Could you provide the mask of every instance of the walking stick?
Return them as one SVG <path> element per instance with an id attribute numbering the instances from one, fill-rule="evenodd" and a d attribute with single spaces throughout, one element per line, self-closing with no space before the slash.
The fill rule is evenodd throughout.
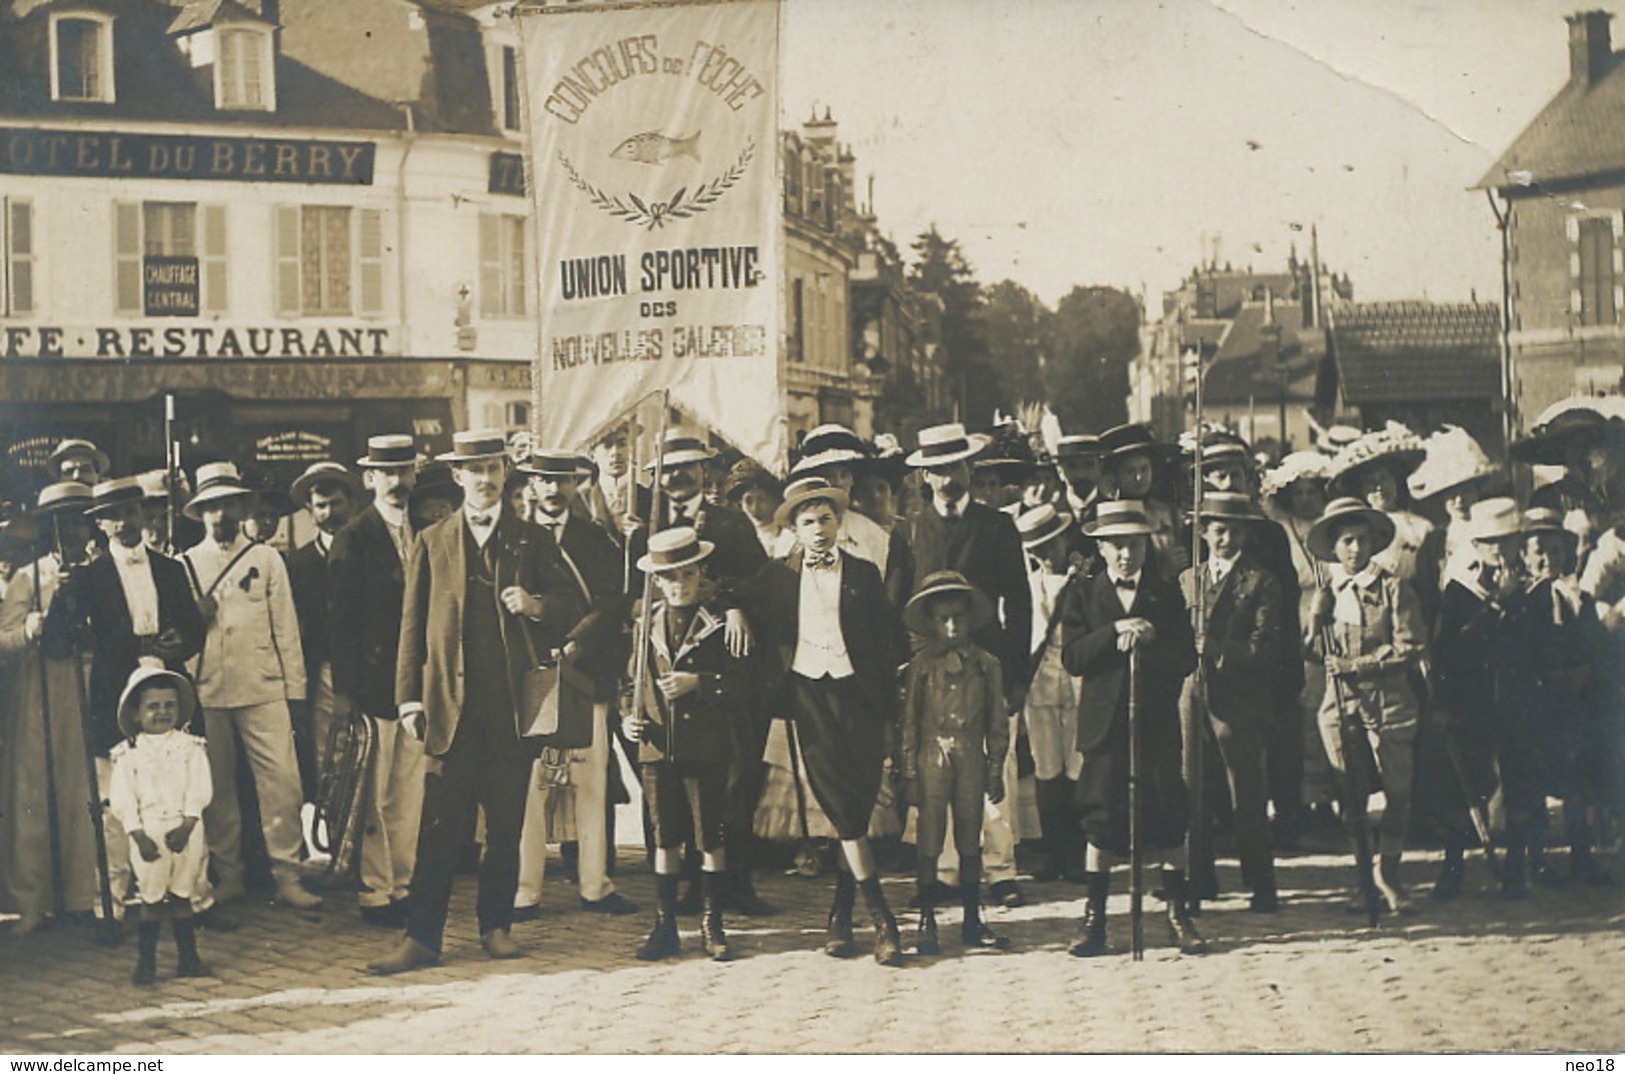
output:
<path id="1" fill-rule="evenodd" d="M 1353 717 L 1345 703 L 1343 684 L 1339 675 L 1328 671 L 1337 711 L 1338 734 L 1343 760 L 1344 820 L 1354 838 L 1356 864 L 1362 900 L 1368 925 L 1373 928 L 1380 922 L 1381 904 L 1373 873 L 1373 859 L 1364 785 L 1355 769 L 1356 761 L 1364 744 L 1355 730 Z M 1321 627 L 1322 646 L 1326 659 L 1333 659 L 1332 632 L 1328 625 Z"/>
<path id="2" fill-rule="evenodd" d="M 1188 754 L 1186 759 L 1189 776 L 1190 807 L 1186 845 L 1190 882 L 1187 895 L 1188 911 L 1200 914 L 1202 881 L 1197 874 L 1199 868 L 1204 874 L 1213 867 L 1209 847 L 1208 815 L 1205 807 L 1207 715 L 1207 698 L 1205 668 L 1206 617 L 1205 612 L 1205 589 L 1200 571 L 1202 545 L 1200 512 L 1203 488 L 1202 439 L 1205 371 L 1201 364 L 1201 352 L 1198 348 L 1195 384 L 1195 444 L 1193 467 L 1191 555 L 1193 635 L 1197 660 L 1192 703 L 1184 716 L 1183 736 Z"/>
<path id="3" fill-rule="evenodd" d="M 1143 918 L 1143 869 L 1144 863 L 1142 819 L 1143 801 L 1142 779 L 1143 771 L 1140 700 L 1138 686 L 1138 648 L 1130 647 L 1128 655 L 1129 788 L 1130 898 L 1131 940 L 1131 957 L 1133 961 L 1143 961 L 1144 949 Z"/>
<path id="4" fill-rule="evenodd" d="M 632 688 L 633 710 L 637 715 L 639 728 L 643 723 L 643 693 L 649 670 L 649 655 L 654 571 L 646 571 L 643 578 L 638 629 L 634 636 L 640 640 L 635 649 Z M 661 409 L 655 450 L 649 516 L 647 520 L 648 534 L 651 538 L 658 530 L 661 507 L 661 481 L 664 463 L 664 443 L 669 419 L 670 398 L 668 389 L 661 392 Z M 629 506 L 635 510 L 635 501 Z"/>
<path id="5" fill-rule="evenodd" d="M 65 901 L 60 822 L 55 784 L 56 774 L 54 766 L 49 681 L 45 652 L 43 624 L 43 602 L 39 561 L 36 557 L 33 567 L 33 611 L 42 615 L 40 636 L 36 640 L 43 736 L 43 756 L 45 773 L 46 809 L 55 914 L 59 920 L 65 913 Z"/>

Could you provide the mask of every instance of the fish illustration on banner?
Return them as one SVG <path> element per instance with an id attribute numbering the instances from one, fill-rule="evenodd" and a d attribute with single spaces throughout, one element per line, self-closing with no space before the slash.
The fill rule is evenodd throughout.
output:
<path id="1" fill-rule="evenodd" d="M 667 388 L 674 404 L 765 465 L 782 471 L 786 444 L 781 350 L 782 197 L 778 155 L 778 0 L 681 0 L 671 3 L 616 6 L 562 5 L 518 9 L 541 274 L 535 285 L 543 331 L 535 369 L 537 432 L 542 442 L 582 446 L 649 394 Z"/>

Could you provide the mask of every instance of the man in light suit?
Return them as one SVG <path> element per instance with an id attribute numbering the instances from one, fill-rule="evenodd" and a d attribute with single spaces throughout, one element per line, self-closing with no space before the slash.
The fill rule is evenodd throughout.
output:
<path id="1" fill-rule="evenodd" d="M 395 688 L 399 716 L 414 734 L 422 734 L 426 751 L 424 800 L 415 874 L 408 899 L 407 934 L 389 955 L 368 965 L 375 974 L 394 974 L 437 963 L 458 856 L 477 807 L 484 809 L 487 842 L 480 866 L 477 911 L 482 947 L 492 959 L 510 959 L 523 954 L 509 935 L 517 886 L 519 847 L 528 780 L 538 750 L 524 741 L 532 714 L 519 711 L 528 669 L 565 641 L 565 631 L 584 614 L 584 603 L 552 540 L 533 523 L 510 516 L 502 500 L 511 465 L 500 430 L 456 433 L 452 452 L 439 457 L 452 464 L 465 496 L 462 509 L 428 528 L 414 548 L 406 574 Z"/>

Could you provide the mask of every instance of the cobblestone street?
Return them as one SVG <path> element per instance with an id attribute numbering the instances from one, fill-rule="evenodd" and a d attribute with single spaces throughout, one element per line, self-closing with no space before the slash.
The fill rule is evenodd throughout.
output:
<path id="1" fill-rule="evenodd" d="M 1208 904 L 1200 921 L 1214 948 L 1207 957 L 1180 957 L 1170 948 L 1153 899 L 1147 901 L 1147 956 L 1139 966 L 1129 960 L 1126 882 L 1111 903 L 1111 955 L 1082 961 L 1065 954 L 1083 907 L 1082 888 L 1062 883 L 1028 884 L 1029 905 L 988 915 L 1015 942 L 1011 952 L 958 956 L 956 927 L 943 929 L 945 954 L 885 970 L 867 959 L 868 936 L 858 933 L 863 957 L 843 963 L 818 952 L 829 881 L 767 875 L 758 886 L 782 911 L 768 919 L 729 919 L 741 960 L 713 965 L 699 953 L 695 919 L 684 919 L 685 956 L 653 967 L 631 958 L 650 920 L 646 914 L 614 919 L 578 912 L 573 886 L 551 884 L 541 919 L 514 928 L 528 955 L 521 962 L 488 962 L 473 936 L 471 877 L 460 877 L 441 966 L 387 981 L 366 975 L 363 964 L 387 948 L 392 935 L 360 924 L 349 895 L 332 895 L 325 913 L 305 915 L 258 903 L 235 906 L 240 931 L 203 934 L 203 953 L 217 979 L 160 982 L 142 991 L 128 984 L 134 940 L 108 950 L 82 925 L 0 940 L 0 1050 L 33 1053 L 791 1052 L 1618 1051 L 1625 1045 L 1625 897 L 1616 889 L 1539 890 L 1525 902 L 1506 902 L 1487 889 L 1481 864 L 1469 862 L 1469 895 L 1447 908 L 1427 904 L 1371 933 L 1342 909 L 1347 868 L 1342 859 L 1304 855 L 1281 860 L 1282 912 L 1253 916 L 1239 894 Z M 622 891 L 648 907 L 653 881 L 641 863 L 623 870 Z M 1433 860 L 1423 853 L 1407 860 L 1407 877 L 1424 895 Z M 906 906 L 912 884 L 893 877 L 885 884 L 894 906 Z M 173 969 L 168 935 L 159 951 L 161 975 Z"/>

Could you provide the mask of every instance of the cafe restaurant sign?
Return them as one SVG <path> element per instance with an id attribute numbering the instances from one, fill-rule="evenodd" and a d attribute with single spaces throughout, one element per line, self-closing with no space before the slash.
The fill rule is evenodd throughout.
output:
<path id="1" fill-rule="evenodd" d="M 305 140 L 273 138 L 143 134 L 0 127 L 0 174 L 88 178 L 207 180 L 344 185 L 371 185 L 377 147 L 371 142 Z"/>
<path id="2" fill-rule="evenodd" d="M 176 326 L 172 324 L 63 327 L 0 323 L 0 357 L 9 358 L 381 358 L 399 353 L 390 328 L 368 324 L 340 324 L 329 327 L 224 324 L 211 322 L 205 325 Z"/>

